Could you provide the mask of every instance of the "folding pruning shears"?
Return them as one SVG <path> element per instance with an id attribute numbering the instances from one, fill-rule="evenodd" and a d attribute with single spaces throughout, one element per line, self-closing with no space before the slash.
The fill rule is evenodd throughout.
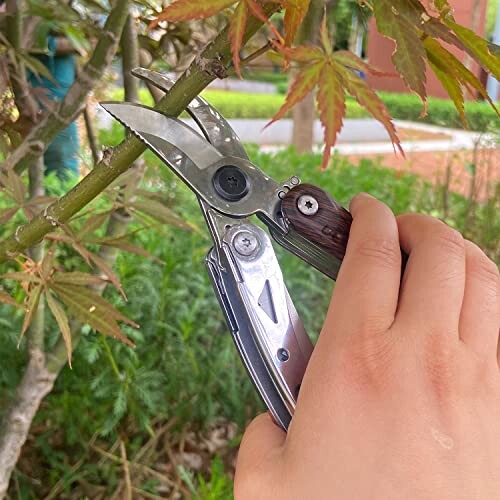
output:
<path id="1" fill-rule="evenodd" d="M 104 102 L 101 106 L 136 136 L 190 187 L 197 197 L 214 244 L 205 260 L 213 287 L 242 360 L 255 386 L 277 423 L 286 430 L 293 414 L 302 379 L 313 348 L 284 283 L 282 273 L 267 232 L 249 220 L 254 214 L 263 222 L 276 242 L 326 275 L 335 280 L 345 252 L 352 218 L 350 214 L 321 189 L 313 185 L 301 184 L 296 175 L 279 184 L 250 162 L 243 146 L 228 122 L 204 98 L 196 97 L 186 109 L 200 129 L 201 134 L 182 121 L 145 106 L 129 103 Z M 171 80 L 158 73 L 140 68 L 133 70 L 134 75 L 167 92 L 173 84 Z"/>

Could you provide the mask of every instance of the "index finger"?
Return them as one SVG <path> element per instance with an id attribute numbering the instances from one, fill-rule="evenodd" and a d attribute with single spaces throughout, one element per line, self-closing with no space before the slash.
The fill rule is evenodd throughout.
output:
<path id="1" fill-rule="evenodd" d="M 369 335 L 388 330 L 394 320 L 398 299 L 401 271 L 401 254 L 397 222 L 392 212 L 385 204 L 366 194 L 360 194 L 353 199 L 350 208 L 353 218 L 345 257 L 341 266 L 323 331 L 318 342 L 318 346 L 345 340 L 349 336 L 363 333 Z M 335 335 L 331 334 L 330 330 L 335 330 Z"/>

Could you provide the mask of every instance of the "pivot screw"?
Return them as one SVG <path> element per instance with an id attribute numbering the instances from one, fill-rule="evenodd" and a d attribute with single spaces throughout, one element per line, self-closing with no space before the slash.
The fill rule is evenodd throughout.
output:
<path id="1" fill-rule="evenodd" d="M 249 231 L 244 230 L 239 232 L 234 236 L 233 241 L 233 245 L 237 253 L 243 256 L 249 256 L 255 253 L 259 246 L 259 242 L 255 235 Z"/>
<path id="2" fill-rule="evenodd" d="M 319 208 L 318 202 L 313 196 L 309 195 L 301 195 L 297 201 L 297 206 L 299 211 L 303 214 L 307 216 L 311 216 L 317 213 Z"/>
<path id="3" fill-rule="evenodd" d="M 289 352 L 287 349 L 283 348 L 279 348 L 277 352 L 277 357 L 280 362 L 284 362 L 288 361 L 289 357 Z"/>
<path id="4" fill-rule="evenodd" d="M 248 194 L 250 185 L 249 178 L 243 170 L 235 166 L 227 165 L 218 169 L 215 173 L 212 180 L 214 188 L 217 194 L 227 201 L 235 202 L 240 200 Z"/>

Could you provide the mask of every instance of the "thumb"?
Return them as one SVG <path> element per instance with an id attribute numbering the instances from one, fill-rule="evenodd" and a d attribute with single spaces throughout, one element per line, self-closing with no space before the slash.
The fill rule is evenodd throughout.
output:
<path id="1" fill-rule="evenodd" d="M 272 454 L 280 449 L 284 443 L 286 438 L 286 433 L 279 427 L 274 422 L 269 414 L 265 413 L 258 416 L 251 422 L 244 433 L 238 454 L 236 470 L 236 482 L 246 482 L 244 478 L 248 478 L 258 472 L 258 468 L 262 466 L 266 467 L 265 461 Z"/>

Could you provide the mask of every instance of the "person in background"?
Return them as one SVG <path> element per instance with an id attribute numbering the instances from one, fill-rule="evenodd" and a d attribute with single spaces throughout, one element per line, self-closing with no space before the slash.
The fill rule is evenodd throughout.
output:
<path id="1" fill-rule="evenodd" d="M 39 99 L 39 104 L 43 109 L 47 104 L 47 99 L 53 101 L 61 101 L 64 97 L 75 80 L 77 65 L 77 51 L 67 38 L 53 34 L 48 34 L 47 41 L 46 54 L 33 55 L 47 67 L 53 77 L 53 81 L 43 76 L 30 73 L 29 82 L 34 89 L 44 89 L 44 97 Z M 44 155 L 45 171 L 46 175 L 53 172 L 63 181 L 79 174 L 79 164 L 78 157 L 80 148 L 76 121 L 73 121 L 67 128 L 60 132 L 48 147 Z"/>

